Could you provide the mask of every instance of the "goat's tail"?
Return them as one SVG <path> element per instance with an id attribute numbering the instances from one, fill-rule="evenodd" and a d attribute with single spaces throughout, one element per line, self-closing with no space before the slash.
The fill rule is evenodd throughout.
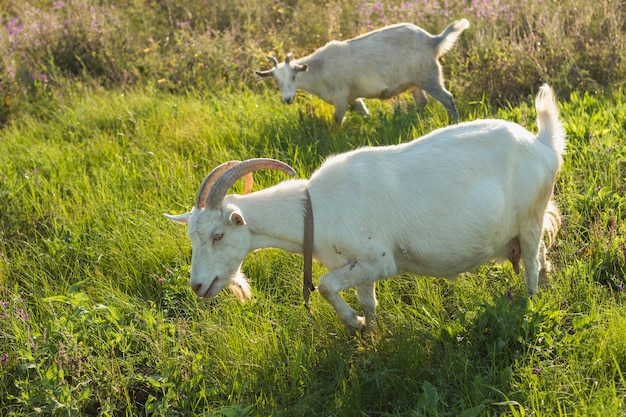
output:
<path id="1" fill-rule="evenodd" d="M 467 19 L 462 19 L 454 22 L 449 25 L 442 33 L 435 37 L 435 54 L 438 59 L 441 56 L 451 49 L 454 44 L 461 33 L 471 25 Z"/>
<path id="2" fill-rule="evenodd" d="M 560 156 L 565 153 L 566 141 L 565 132 L 562 124 L 559 119 L 559 112 L 554 93 L 551 87 L 545 83 L 540 89 L 536 99 L 536 107 L 538 130 L 537 139 L 544 144 L 549 147 Z"/>

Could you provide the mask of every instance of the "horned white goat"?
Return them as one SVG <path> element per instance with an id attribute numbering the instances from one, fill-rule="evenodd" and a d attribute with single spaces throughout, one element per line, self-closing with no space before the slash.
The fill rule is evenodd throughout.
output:
<path id="1" fill-rule="evenodd" d="M 427 101 L 426 92 L 445 106 L 451 118 L 457 121 L 459 117 L 452 95 L 444 86 L 441 65 L 437 59 L 450 49 L 458 37 L 470 24 L 465 18 L 451 23 L 439 36 L 433 36 L 416 25 L 405 23 L 387 26 L 347 41 L 331 41 L 310 55 L 293 61 L 292 54 L 287 55 L 285 62 L 279 64 L 275 57 L 267 57 L 275 64 L 273 69 L 255 72 L 260 77 L 273 77 L 282 93 L 282 101 L 288 104 L 293 103 L 297 89 L 308 91 L 334 106 L 334 120 L 339 123 L 343 121 L 348 105 L 364 116 L 370 114 L 362 98 L 388 99 L 410 89 L 417 105 L 422 107 Z"/>
<path id="2" fill-rule="evenodd" d="M 547 233 L 551 241 L 560 224 L 560 216 L 553 200 L 553 189 L 566 143 L 552 89 L 546 85 L 541 88 L 536 100 L 538 135 L 533 134 L 517 124 L 502 120 L 479 120 L 442 128 L 412 142 L 389 146 L 365 147 L 328 158 L 308 179 L 292 179 L 247 195 L 225 194 L 238 179 L 246 174 L 250 190 L 250 172 L 260 169 L 275 169 L 295 174 L 287 164 L 271 159 L 253 159 L 242 162 L 232 161 L 221 165 L 209 174 L 200 188 L 195 205 L 190 212 L 168 218 L 188 225 L 188 234 L 192 242 L 191 286 L 199 297 L 215 297 L 224 286 L 231 286 L 242 300 L 250 298 L 250 287 L 240 268 L 244 258 L 251 250 L 272 247 L 303 254 L 303 225 L 307 200 L 311 202 L 314 222 L 313 256 L 329 270 L 319 280 L 319 292 L 333 307 L 350 332 L 364 329 L 376 312 L 375 281 L 407 272 L 421 275 L 452 278 L 492 260 L 511 260 L 517 272 L 520 256 L 525 266 L 524 277 L 529 295 L 537 290 L 539 275 L 543 279 L 549 269 L 543 235 Z M 358 316 L 338 293 L 354 286 L 365 317 Z"/>

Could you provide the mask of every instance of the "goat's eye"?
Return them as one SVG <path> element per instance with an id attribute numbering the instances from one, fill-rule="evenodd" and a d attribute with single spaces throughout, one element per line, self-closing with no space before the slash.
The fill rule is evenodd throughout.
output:
<path id="1" fill-rule="evenodd" d="M 223 238 L 223 234 L 221 233 L 217 234 L 214 234 L 213 237 L 213 242 L 215 242 L 219 241 Z"/>

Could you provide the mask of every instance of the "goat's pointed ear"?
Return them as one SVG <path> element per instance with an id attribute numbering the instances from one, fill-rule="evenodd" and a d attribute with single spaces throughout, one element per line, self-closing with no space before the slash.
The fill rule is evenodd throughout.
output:
<path id="1" fill-rule="evenodd" d="M 188 212 L 186 213 L 181 214 L 177 215 L 174 215 L 164 214 L 167 218 L 175 222 L 183 224 L 188 224 L 188 221 L 190 213 Z"/>
<path id="2" fill-rule="evenodd" d="M 273 72 L 273 69 L 269 69 L 271 70 L 259 71 L 255 71 L 255 74 L 260 77 L 264 78 L 267 77 L 272 76 Z"/>
<path id="3" fill-rule="evenodd" d="M 247 224 L 241 213 L 234 211 L 230 214 L 229 221 L 230 219 L 231 223 L 238 226 Z"/>
<path id="4" fill-rule="evenodd" d="M 308 67 L 309 68 L 307 64 L 303 64 L 305 65 L 299 65 L 295 66 L 296 71 L 299 72 L 303 72 L 308 71 Z"/>

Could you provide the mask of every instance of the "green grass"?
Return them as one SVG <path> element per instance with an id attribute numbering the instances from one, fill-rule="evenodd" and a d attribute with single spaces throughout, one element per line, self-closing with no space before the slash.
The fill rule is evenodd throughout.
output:
<path id="1" fill-rule="evenodd" d="M 0 12 L 0 384 L 0 415 L 119 416 L 123 415 L 320 416 L 621 416 L 626 414 L 626 224 L 626 120 L 624 7 L 609 0 L 450 2 L 437 0 L 399 1 L 330 0 L 322 2 L 194 1 L 125 2 L 8 0 Z M 447 87 L 454 93 L 462 120 L 495 117 L 515 121 L 535 132 L 533 96 L 541 82 L 548 81 L 557 91 L 569 143 L 564 165 L 555 195 L 565 217 L 549 256 L 554 266 L 552 287 L 528 301 L 522 279 L 509 266 L 487 265 L 452 282 L 408 274 L 378 283 L 379 319 L 371 333 L 350 339 L 330 306 L 317 294 L 312 295 L 313 317 L 307 316 L 301 300 L 302 259 L 271 248 L 248 255 L 243 268 L 252 283 L 254 300 L 242 305 L 228 291 L 209 301 L 197 299 L 189 287 L 190 243 L 183 229 L 161 215 L 189 210 L 205 173 L 228 159 L 275 157 L 293 166 L 305 178 L 329 155 L 362 146 L 405 142 L 447 124 L 447 113 L 437 101 L 417 112 L 408 94 L 387 102 L 369 101 L 370 119 L 349 114 L 342 128 L 331 124 L 332 106 L 301 93 L 293 106 L 282 105 L 274 83 L 258 83 L 252 70 L 267 67 L 266 54 L 308 53 L 331 39 L 345 39 L 397 20 L 414 22 L 434 33 L 461 16 L 472 22 L 451 51 L 442 58 Z M 255 173 L 255 190 L 282 181 L 284 173 Z M 356 307 L 354 292 L 343 294 Z M 314 264 L 316 279 L 325 268 Z"/>
<path id="2" fill-rule="evenodd" d="M 626 413 L 626 291 L 626 227 L 624 223 L 626 208 L 626 94 L 618 89 L 603 95 L 579 92 L 559 99 L 569 142 L 565 165 L 557 185 L 557 200 L 564 214 L 564 224 L 549 255 L 554 265 L 551 288 L 528 301 L 523 281 L 509 266 L 488 265 L 453 282 L 407 275 L 379 283 L 379 320 L 372 333 L 350 339 L 330 306 L 318 295 L 312 296 L 313 318 L 307 315 L 301 303 L 301 257 L 270 249 L 249 254 L 243 266 L 253 286 L 254 300 L 242 305 L 228 291 L 209 301 L 198 300 L 189 288 L 190 243 L 183 228 L 168 221 L 162 214 L 189 210 L 204 174 L 224 160 L 263 156 L 280 158 L 296 168 L 298 177 L 307 177 L 327 155 L 361 146 L 404 142 L 448 123 L 444 108 L 435 101 L 416 113 L 407 95 L 390 102 L 369 102 L 373 117 L 365 120 L 351 113 L 341 129 L 330 124 L 332 107 L 303 94 L 294 106 L 281 105 L 277 91 L 204 96 L 200 94 L 175 95 L 148 89 L 124 91 L 79 90 L 65 95 L 64 106 L 48 110 L 43 119 L 27 113 L 0 131 L 0 373 L 0 415 L 173 415 L 494 416 L 617 416 Z M 463 119 L 497 117 L 512 120 L 536 131 L 533 102 L 497 109 L 479 98 L 457 97 Z M 255 190 L 283 180 L 283 173 L 260 172 L 255 175 Z M 325 272 L 321 265 L 314 265 L 316 278 Z M 356 305 L 353 291 L 344 295 Z"/>
<path id="3" fill-rule="evenodd" d="M 540 82 L 549 82 L 559 94 L 566 96 L 575 91 L 603 91 L 610 85 L 623 83 L 626 70 L 626 6 L 611 0 L 529 0 L 522 3 L 516 0 L 451 1 L 447 0 L 315 0 L 306 2 L 275 0 L 270 3 L 256 0 L 203 1 L 193 0 L 126 1 L 120 0 L 82 0 L 64 1 L 34 0 L 4 0 L 0 15 L 0 127 L 16 118 L 29 106 L 41 111 L 41 102 L 49 100 L 64 100 L 66 85 L 94 85 L 112 89 L 152 88 L 183 94 L 189 91 L 218 94 L 245 90 L 262 91 L 267 83 L 259 84 L 253 70 L 270 67 L 266 55 L 275 54 L 281 61 L 290 51 L 300 58 L 333 39 L 348 39 L 385 25 L 400 22 L 411 22 L 437 35 L 453 20 L 467 18 L 471 25 L 442 59 L 445 76 L 451 92 L 459 97 L 483 97 L 492 104 L 519 103 L 535 91 Z"/>

